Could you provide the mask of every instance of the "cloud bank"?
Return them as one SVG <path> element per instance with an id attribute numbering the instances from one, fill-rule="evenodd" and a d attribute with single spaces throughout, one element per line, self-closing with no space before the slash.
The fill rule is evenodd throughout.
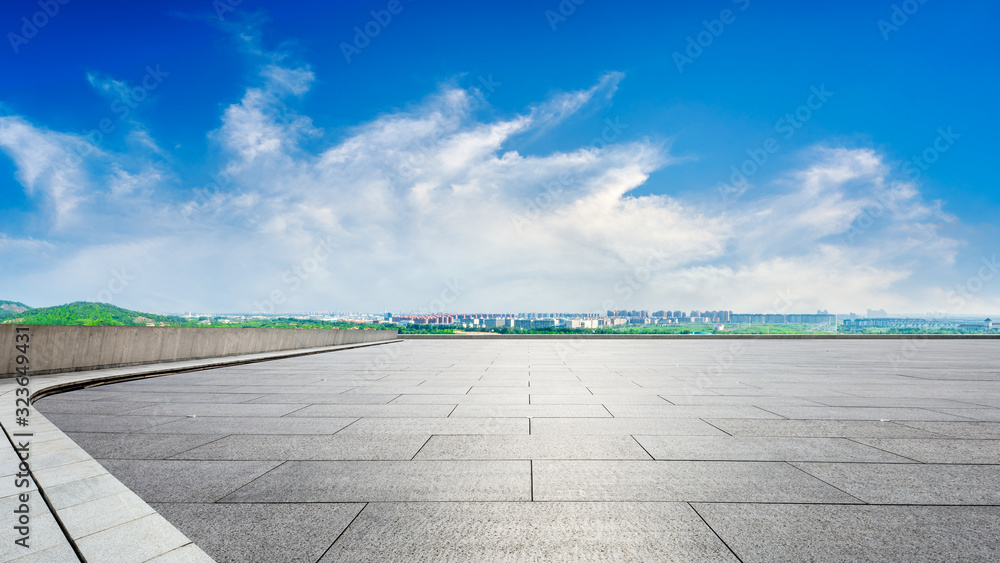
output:
<path id="1" fill-rule="evenodd" d="M 33 209 L 22 212 L 42 234 L 0 231 L 0 256 L 20 269 L 0 273 L 7 297 L 41 305 L 109 296 L 115 304 L 159 311 L 449 310 L 474 311 L 599 311 L 609 308 L 726 308 L 743 311 L 831 309 L 837 313 L 879 306 L 895 310 L 960 312 L 997 306 L 996 292 L 982 291 L 960 307 L 947 298 L 967 276 L 955 263 L 963 242 L 947 235 L 958 222 L 938 202 L 924 200 L 917 183 L 900 179 L 881 153 L 866 147 L 817 146 L 798 155 L 798 166 L 779 175 L 766 190 L 750 190 L 735 201 L 691 200 L 669 195 L 633 195 L 655 171 L 679 164 L 664 141 L 645 139 L 540 155 L 521 154 L 509 148 L 518 139 L 541 134 L 614 93 L 625 76 L 610 72 L 585 90 L 559 94 L 504 118 L 482 119 L 482 93 L 447 85 L 407 109 L 379 115 L 334 141 L 294 108 L 316 78 L 308 66 L 291 66 L 273 57 L 260 68 L 259 82 L 223 111 L 219 127 L 207 133 L 219 164 L 211 178 L 187 178 L 137 121 L 128 122 L 128 149 L 116 153 L 79 135 L 47 130 L 21 115 L 0 116 L 0 149 L 10 158 Z M 112 92 L 128 85 L 91 76 L 95 89 Z"/>

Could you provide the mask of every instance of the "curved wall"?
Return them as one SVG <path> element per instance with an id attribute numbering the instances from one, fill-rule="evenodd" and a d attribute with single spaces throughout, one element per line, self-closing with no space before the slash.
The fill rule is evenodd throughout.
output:
<path id="1" fill-rule="evenodd" d="M 16 374 L 15 334 L 17 328 L 30 328 L 29 354 L 31 375 L 100 369 L 145 364 L 187 360 L 392 340 L 397 339 L 397 332 L 393 330 L 285 329 L 263 328 L 125 327 L 86 326 L 0 325 L 0 377 L 11 377 Z"/>

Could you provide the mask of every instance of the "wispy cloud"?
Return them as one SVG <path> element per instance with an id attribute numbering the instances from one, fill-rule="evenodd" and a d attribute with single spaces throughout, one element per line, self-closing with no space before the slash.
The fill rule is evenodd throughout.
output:
<path id="1" fill-rule="evenodd" d="M 99 290 L 109 269 L 127 267 L 137 278 L 129 287 L 134 302 L 155 309 L 249 310 L 279 292 L 281 309 L 415 309 L 434 297 L 445 280 L 460 279 L 466 288 L 453 309 L 531 310 L 544 309 L 599 310 L 610 299 L 622 306 L 722 306 L 753 311 L 768 308 L 777 291 L 790 291 L 799 310 L 872 306 L 934 307 L 925 297 L 942 284 L 940 277 L 913 283 L 928 268 L 952 265 L 961 242 L 941 234 L 955 219 L 921 197 L 919 184 L 898 180 L 882 155 L 872 149 L 820 146 L 801 154 L 798 166 L 778 176 L 768 193 L 726 208 L 664 195 L 633 195 L 653 172 L 677 163 L 664 141 L 642 140 L 528 156 L 507 148 L 513 137 L 550 128 L 615 93 L 624 75 L 610 72 L 585 90 L 556 94 L 519 114 L 491 121 L 478 119 L 469 91 L 447 85 L 410 108 L 378 116 L 324 147 L 313 148 L 325 133 L 294 108 L 316 78 L 307 66 L 286 64 L 282 57 L 262 57 L 260 81 L 224 110 L 219 128 L 208 133 L 225 179 L 207 198 L 195 194 L 208 178 L 184 178 L 144 129 L 138 128 L 128 153 L 93 150 L 73 166 L 62 166 L 82 137 L 38 128 L 21 116 L 0 117 L 0 148 L 14 160 L 18 181 L 56 217 L 56 226 L 74 215 L 73 229 L 86 233 L 84 243 L 63 239 L 56 245 L 63 258 L 28 275 L 36 287 L 32 302 L 69 300 L 79 280 L 90 279 Z M 644 266 L 652 252 L 661 257 L 642 283 L 622 292 L 620 280 Z M 302 269 L 321 241 L 336 240 L 336 253 L 310 272 Z M 877 204 L 886 208 L 859 232 L 857 221 Z M 115 90 L 119 82 L 91 77 L 94 87 Z M 14 247 L 12 232 L 0 237 L 0 253 Z M 5 287 L 19 287 L 3 272 Z"/>

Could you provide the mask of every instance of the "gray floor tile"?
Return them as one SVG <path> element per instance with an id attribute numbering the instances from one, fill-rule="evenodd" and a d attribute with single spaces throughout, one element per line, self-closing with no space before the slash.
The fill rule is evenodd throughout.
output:
<path id="1" fill-rule="evenodd" d="M 635 460 L 650 459 L 644 450 L 630 436 L 591 436 L 494 435 L 490 436 L 434 436 L 421 448 L 415 460 L 477 460 L 528 459 L 630 459 Z"/>
<path id="2" fill-rule="evenodd" d="M 352 417 L 359 418 L 363 417 L 380 418 L 413 418 L 420 417 L 443 418 L 448 417 L 457 406 L 453 404 L 439 404 L 413 405 L 397 404 L 375 405 L 344 405 L 322 404 L 309 406 L 288 415 L 290 417 L 340 417 L 347 418 Z"/>
<path id="3" fill-rule="evenodd" d="M 155 503 L 154 508 L 219 563 L 241 563 L 254 561 L 315 562 L 321 557 L 362 508 L 364 504 L 340 504 L 324 503 L 302 504 L 213 504 Z"/>
<path id="4" fill-rule="evenodd" d="M 352 418 L 319 418 L 299 419 L 286 417 L 280 418 L 217 417 L 182 418 L 174 422 L 144 429 L 145 433 L 183 434 L 332 434 L 346 427 L 358 419 Z"/>
<path id="5" fill-rule="evenodd" d="M 794 466 L 866 502 L 874 504 L 930 504 L 953 505 L 1000 505 L 1000 466 L 990 465 L 935 465 L 913 464 L 865 464 L 801 463 L 795 462 Z"/>
<path id="6" fill-rule="evenodd" d="M 672 461 L 551 461 L 541 460 L 533 462 L 534 501 L 647 501 L 857 503 L 856 499 L 784 463 Z"/>
<path id="7" fill-rule="evenodd" d="M 744 563 L 759 562 L 844 561 L 872 562 L 895 561 L 920 562 L 964 561 L 969 562 L 994 561 L 1000 558 L 1000 507 L 845 506 L 829 505 L 719 504 L 694 504 L 695 508 Z"/>
<path id="8" fill-rule="evenodd" d="M 146 434 L 124 433 L 88 433 L 70 432 L 66 435 L 93 457 L 104 459 L 163 459 L 192 448 L 205 444 L 223 437 L 223 435 L 203 434 Z"/>
<path id="9" fill-rule="evenodd" d="M 1000 464 L 1000 440 L 964 440 L 940 438 L 934 439 L 886 439 L 856 438 L 855 441 L 865 444 L 924 463 L 941 464 Z"/>
<path id="10" fill-rule="evenodd" d="M 367 506 L 322 561 L 595 561 L 735 562 L 733 556 L 688 505 L 673 503 L 372 503 Z"/>
<path id="11" fill-rule="evenodd" d="M 696 419 L 644 418 L 599 418 L 595 419 L 579 418 L 542 418 L 531 420 L 531 435 L 628 435 L 635 434 L 658 435 L 674 435 L 678 436 L 689 435 L 701 436 L 724 435 L 722 431 L 703 421 Z"/>
<path id="12" fill-rule="evenodd" d="M 528 434 L 528 420 L 523 418 L 474 419 L 466 418 L 408 418 L 386 419 L 363 418 L 343 430 L 343 434 L 419 434 L 423 435 L 442 434 Z"/>
<path id="13" fill-rule="evenodd" d="M 709 419 L 705 421 L 733 436 L 784 437 L 848 437 L 911 438 L 933 438 L 935 434 L 919 429 L 908 423 L 861 421 L 793 420 Z"/>
<path id="14" fill-rule="evenodd" d="M 716 460 L 739 461 L 827 461 L 850 462 L 911 462 L 911 460 L 842 438 L 743 437 L 713 436 L 686 437 L 680 436 L 638 436 L 634 437 L 656 460 Z"/>
<path id="15" fill-rule="evenodd" d="M 282 464 L 274 461 L 191 461 L 169 460 L 99 460 L 102 465 L 125 485 L 147 502 L 191 502 L 200 503 L 213 502 Z"/>
<path id="16" fill-rule="evenodd" d="M 311 461 L 307 462 L 289 462 L 224 498 L 221 502 L 374 502 L 397 501 L 522 501 L 531 499 L 531 479 L 529 463 L 524 461 Z"/>
<path id="17" fill-rule="evenodd" d="M 331 436 L 297 435 L 232 435 L 175 455 L 175 459 L 208 460 L 405 460 L 411 459 L 426 442 L 430 435 L 397 433 L 393 434 L 348 434 L 340 433 Z"/>

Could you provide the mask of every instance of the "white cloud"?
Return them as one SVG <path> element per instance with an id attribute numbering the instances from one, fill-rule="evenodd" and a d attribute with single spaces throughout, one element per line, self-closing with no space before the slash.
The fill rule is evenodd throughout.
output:
<path id="1" fill-rule="evenodd" d="M 264 80 L 224 111 L 221 127 L 209 134 L 219 148 L 225 180 L 206 196 L 193 193 L 206 179 L 185 183 L 188 202 L 176 201 L 176 173 L 149 163 L 163 153 L 147 134 L 128 155 L 97 153 L 86 161 L 102 180 L 94 182 L 81 168 L 76 182 L 55 179 L 52 164 L 78 137 L 37 129 L 21 118 L 0 118 L 0 146 L 14 159 L 22 185 L 50 196 L 56 214 L 66 214 L 88 197 L 119 204 L 103 215 L 92 206 L 85 209 L 89 217 L 120 217 L 133 240 L 73 245 L 63 261 L 33 276 L 50 296 L 86 277 L 97 284 L 114 268 L 129 268 L 137 279 L 120 298 L 157 310 L 354 309 L 414 310 L 432 304 L 450 283 L 463 287 L 451 310 L 600 310 L 604 307 L 729 308 L 747 311 L 766 311 L 780 294 L 792 296 L 791 310 L 931 307 L 940 279 L 925 277 L 928 269 L 954 263 L 960 243 L 940 233 L 954 218 L 944 213 L 940 202 L 924 202 L 917 185 L 897 180 L 879 153 L 866 148 L 819 147 L 801 154 L 801 166 L 778 178 L 768 196 L 744 197 L 733 207 L 688 201 L 666 195 L 632 196 L 654 171 L 677 163 L 663 143 L 645 140 L 538 155 L 522 155 L 505 147 L 513 137 L 547 129 L 616 90 L 623 75 L 611 72 L 586 90 L 557 94 L 521 114 L 487 122 L 477 121 L 471 93 L 449 86 L 409 109 L 378 116 L 320 150 L 310 148 L 323 133 L 289 106 L 315 79 L 308 67 L 286 68 L 271 59 L 260 72 Z"/>

